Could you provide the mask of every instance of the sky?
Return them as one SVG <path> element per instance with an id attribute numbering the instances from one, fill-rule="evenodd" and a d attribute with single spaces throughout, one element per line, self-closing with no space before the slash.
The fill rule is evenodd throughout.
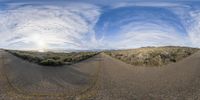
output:
<path id="1" fill-rule="evenodd" d="M 43 50 L 60 49 L 65 50 L 70 49 L 83 50 L 106 49 L 126 49 L 150 46 L 179 46 L 200 47 L 200 2 L 196 1 L 184 1 L 162 0 L 151 1 L 138 0 L 136 1 L 130 0 L 80 0 L 14 0 L 0 0 L 0 48 L 28 50 Z"/>

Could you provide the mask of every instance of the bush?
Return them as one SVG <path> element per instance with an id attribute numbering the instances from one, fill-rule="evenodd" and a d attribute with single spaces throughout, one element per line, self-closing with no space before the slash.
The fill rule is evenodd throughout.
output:
<path id="1" fill-rule="evenodd" d="M 54 56 L 49 58 L 56 60 L 60 59 L 60 57 L 56 56 Z"/>
<path id="2" fill-rule="evenodd" d="M 65 57 L 64 62 L 72 62 L 72 58 L 66 58 Z"/>
<path id="3" fill-rule="evenodd" d="M 47 59 L 43 60 L 39 63 L 42 65 L 47 65 L 45 66 L 50 65 L 56 66 L 59 65 L 63 65 L 64 63 L 63 62 L 59 60 L 50 59 Z"/>

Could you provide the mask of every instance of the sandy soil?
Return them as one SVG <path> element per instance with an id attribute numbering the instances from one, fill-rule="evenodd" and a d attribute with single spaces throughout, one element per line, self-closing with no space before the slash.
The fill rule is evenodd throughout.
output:
<path id="1" fill-rule="evenodd" d="M 22 60 L 7 53 L 3 51 L 0 51 L 0 99 L 15 100 L 33 100 L 37 99 L 48 100 L 54 100 L 58 99 L 65 100 L 79 100 L 83 99 L 88 100 L 200 100 L 200 72 L 199 74 L 200 66 L 200 52 L 195 53 L 195 54 L 180 61 L 176 63 L 167 65 L 162 67 L 141 67 L 129 65 L 125 63 L 110 57 L 102 53 L 96 56 L 84 61 L 70 66 L 56 67 L 45 67 L 30 63 Z"/>

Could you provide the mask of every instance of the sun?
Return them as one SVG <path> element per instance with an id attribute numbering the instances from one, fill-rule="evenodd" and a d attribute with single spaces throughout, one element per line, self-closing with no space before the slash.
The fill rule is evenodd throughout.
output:
<path id="1" fill-rule="evenodd" d="M 44 38 L 41 34 L 35 34 L 31 36 L 31 40 L 36 46 L 36 48 L 35 49 L 40 52 L 44 52 L 46 50 L 47 46 L 47 44 Z"/>

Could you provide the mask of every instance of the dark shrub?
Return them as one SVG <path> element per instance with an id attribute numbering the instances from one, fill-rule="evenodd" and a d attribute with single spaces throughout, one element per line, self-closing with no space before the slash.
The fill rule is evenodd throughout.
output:
<path id="1" fill-rule="evenodd" d="M 64 62 L 71 62 L 72 60 L 72 58 L 66 58 L 65 57 Z"/>
<path id="2" fill-rule="evenodd" d="M 43 60 L 39 63 L 42 65 L 55 65 L 53 66 L 58 65 L 62 65 L 63 63 L 63 62 L 59 60 L 50 59 L 47 59 Z"/>
<path id="3" fill-rule="evenodd" d="M 49 58 L 56 60 L 60 59 L 60 57 L 56 56 L 54 56 Z"/>

